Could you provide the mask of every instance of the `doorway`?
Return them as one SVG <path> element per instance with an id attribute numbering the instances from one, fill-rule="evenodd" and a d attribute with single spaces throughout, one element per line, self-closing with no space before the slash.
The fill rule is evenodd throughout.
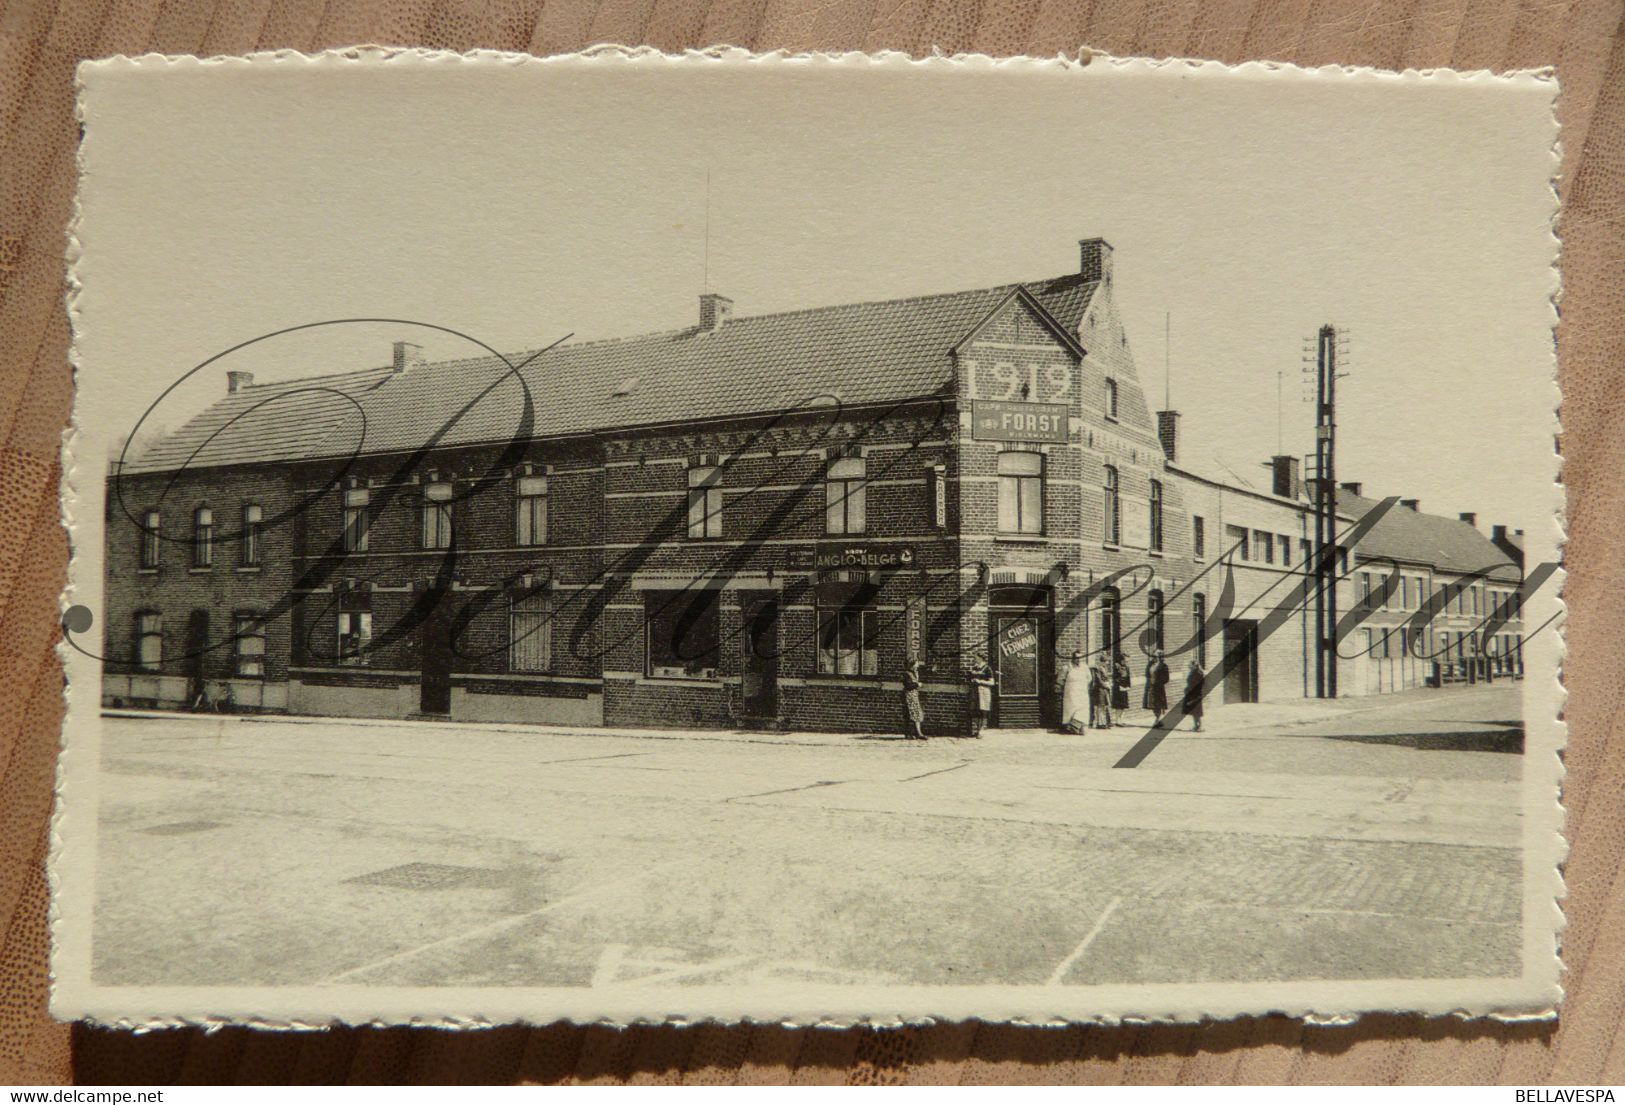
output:
<path id="1" fill-rule="evenodd" d="M 430 588 L 421 599 L 426 608 L 419 632 L 421 649 L 420 711 L 425 714 L 449 715 L 451 707 L 451 679 L 453 664 L 454 612 L 450 587 L 439 586 Z"/>
<path id="2" fill-rule="evenodd" d="M 1257 621 L 1249 619 L 1231 619 L 1224 622 L 1224 703 L 1251 703 L 1259 701 L 1257 653 L 1258 645 Z"/>
<path id="3" fill-rule="evenodd" d="M 209 634 L 210 616 L 208 610 L 199 608 L 191 611 L 188 618 L 183 658 L 187 680 L 186 701 L 193 709 L 203 708 L 206 704 L 205 658 L 209 652 Z"/>
<path id="4" fill-rule="evenodd" d="M 1049 589 L 1040 587 L 995 587 L 990 594 L 988 655 L 995 674 L 997 691 L 990 724 L 997 728 L 1030 728 L 1053 723 L 1055 713 L 1052 598 Z"/>
<path id="5" fill-rule="evenodd" d="M 772 720 L 778 717 L 779 642 L 778 637 L 779 602 L 773 594 L 746 594 L 742 600 L 742 710 L 745 717 L 752 720 Z"/>

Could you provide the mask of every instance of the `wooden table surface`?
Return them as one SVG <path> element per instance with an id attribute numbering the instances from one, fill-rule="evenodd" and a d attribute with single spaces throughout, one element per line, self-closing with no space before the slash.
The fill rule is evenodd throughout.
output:
<path id="1" fill-rule="evenodd" d="M 1625 167 L 1624 0 L 673 0 L 0 0 L 0 568 L 0 1083 L 382 1081 L 1021 1082 L 1502 1082 L 1519 1084 L 1625 1082 L 1625 884 L 1619 874 L 1625 843 L 1625 569 Z M 1558 334 L 1568 509 L 1569 701 L 1567 1002 L 1557 1026 L 1369 1016 L 1351 1027 L 1317 1028 L 1274 1017 L 1199 1026 L 1039 1029 L 963 1024 L 893 1031 L 738 1028 L 509 1028 L 469 1033 L 391 1029 L 292 1034 L 179 1030 L 137 1035 L 55 1024 L 47 1017 L 47 845 L 55 751 L 63 713 L 57 604 L 69 546 L 58 520 L 58 443 L 72 400 L 62 252 L 74 187 L 73 67 L 80 59 L 124 53 L 223 54 L 280 48 L 308 51 L 360 43 L 558 53 L 606 41 L 678 49 L 728 43 L 758 50 L 894 50 L 1054 55 L 1088 47 L 1116 54 L 1412 68 L 1504 69 L 1555 66 L 1562 83 L 1562 321 Z"/>

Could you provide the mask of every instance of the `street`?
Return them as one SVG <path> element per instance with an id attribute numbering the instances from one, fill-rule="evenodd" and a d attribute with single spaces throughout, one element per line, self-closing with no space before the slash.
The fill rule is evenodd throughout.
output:
<path id="1" fill-rule="evenodd" d="M 1512 975 L 1520 970 L 1519 684 L 1507 683 L 1351 700 L 1213 708 L 1205 732 L 1173 732 L 1134 769 L 1112 768 L 1145 730 L 1125 727 L 1083 736 L 990 730 L 981 738 L 905 742 L 886 735 L 582 732 L 448 723 L 122 714 L 105 718 L 93 975 L 99 984 L 601 985 L 770 981 L 1047 984 Z"/>

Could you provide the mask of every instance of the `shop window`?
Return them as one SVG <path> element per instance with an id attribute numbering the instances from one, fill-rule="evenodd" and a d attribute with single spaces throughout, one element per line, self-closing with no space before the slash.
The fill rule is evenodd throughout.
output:
<path id="1" fill-rule="evenodd" d="M 1243 527 L 1231 525 L 1226 525 L 1226 538 L 1235 556 L 1241 560 L 1246 561 L 1250 559 L 1248 531 Z"/>
<path id="2" fill-rule="evenodd" d="M 1120 490 L 1118 469 L 1108 465 L 1104 470 L 1103 505 L 1103 518 L 1104 544 L 1117 545 L 1120 540 Z"/>
<path id="3" fill-rule="evenodd" d="M 372 613 L 368 610 L 342 610 L 337 615 L 336 626 L 337 648 L 337 663 L 347 666 L 364 666 L 370 662 L 369 650 L 372 633 Z"/>
<path id="4" fill-rule="evenodd" d="M 821 596 L 818 611 L 818 670 L 821 674 L 851 676 L 874 676 L 879 674 L 878 647 L 878 616 L 872 602 L 872 591 L 860 590 L 857 594 L 848 596 Z"/>
<path id="5" fill-rule="evenodd" d="M 550 604 L 546 592 L 539 591 L 516 596 L 511 600 L 509 626 L 509 669 L 515 672 L 545 672 L 551 670 L 551 648 L 552 624 Z"/>
<path id="6" fill-rule="evenodd" d="M 193 537 L 192 544 L 194 568 L 208 568 L 212 566 L 214 537 L 214 523 L 212 510 L 207 507 L 199 507 L 194 511 L 193 522 Z"/>
<path id="7" fill-rule="evenodd" d="M 1198 559 L 1205 557 L 1205 522 L 1203 516 L 1192 516 L 1192 530 L 1193 556 Z"/>
<path id="8" fill-rule="evenodd" d="M 422 493 L 420 547 L 426 549 L 439 549 L 450 548 L 452 541 L 452 485 L 448 482 L 436 482 L 425 485 Z"/>
<path id="9" fill-rule="evenodd" d="M 1004 452 L 998 456 L 998 528 L 1001 533 L 1018 534 L 1042 534 L 1044 527 L 1044 457 L 1041 453 L 1021 452 Z"/>
<path id="10" fill-rule="evenodd" d="M 523 547 L 544 545 L 548 538 L 548 481 L 546 476 L 525 476 L 518 479 L 516 486 L 516 544 Z"/>
<path id="11" fill-rule="evenodd" d="M 647 673 L 650 677 L 707 679 L 716 678 L 719 652 L 719 591 L 709 589 L 645 593 L 647 656 Z"/>
<path id="12" fill-rule="evenodd" d="M 136 613 L 136 646 L 137 666 L 143 671 L 156 672 L 161 668 L 163 650 L 162 615 L 154 611 L 144 611 Z"/>
<path id="13" fill-rule="evenodd" d="M 829 463 L 826 473 L 826 532 L 833 535 L 863 534 L 866 528 L 866 461 L 860 456 L 839 457 Z"/>
<path id="14" fill-rule="evenodd" d="M 363 552 L 367 551 L 370 520 L 368 511 L 370 492 L 365 488 L 352 488 L 345 491 L 343 497 L 343 549 L 347 552 Z"/>
<path id="15" fill-rule="evenodd" d="M 265 661 L 266 647 L 264 623 L 262 616 L 252 613 L 234 614 L 234 671 L 236 676 L 242 678 L 263 678 L 265 674 Z"/>
<path id="16" fill-rule="evenodd" d="M 245 567 L 258 567 L 261 562 L 261 541 L 263 525 L 263 508 L 257 504 L 248 504 L 243 507 L 240 546 L 241 565 Z"/>
<path id="17" fill-rule="evenodd" d="M 722 532 L 723 491 L 720 485 L 721 471 L 718 467 L 695 467 L 688 470 L 688 536 L 692 539 L 721 538 Z"/>
<path id="18" fill-rule="evenodd" d="M 157 569 L 160 561 L 160 534 L 161 516 L 158 511 L 146 511 L 143 516 L 140 537 L 140 567 L 144 569 Z"/>
<path id="19" fill-rule="evenodd" d="M 1163 551 L 1163 487 L 1160 481 L 1150 480 L 1149 516 L 1150 544 L 1150 551 Z"/>

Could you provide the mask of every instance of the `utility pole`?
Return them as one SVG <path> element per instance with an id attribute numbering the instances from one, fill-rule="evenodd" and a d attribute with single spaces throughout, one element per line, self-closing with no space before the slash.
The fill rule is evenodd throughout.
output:
<path id="1" fill-rule="evenodd" d="M 1335 410 L 1338 349 L 1338 331 L 1329 323 L 1319 329 L 1316 352 L 1316 417 L 1315 512 L 1316 526 L 1314 556 L 1315 600 L 1316 696 L 1322 698 L 1338 697 L 1336 628 L 1338 623 L 1336 586 L 1338 581 L 1337 514 L 1337 490 L 1335 463 L 1336 425 Z"/>

